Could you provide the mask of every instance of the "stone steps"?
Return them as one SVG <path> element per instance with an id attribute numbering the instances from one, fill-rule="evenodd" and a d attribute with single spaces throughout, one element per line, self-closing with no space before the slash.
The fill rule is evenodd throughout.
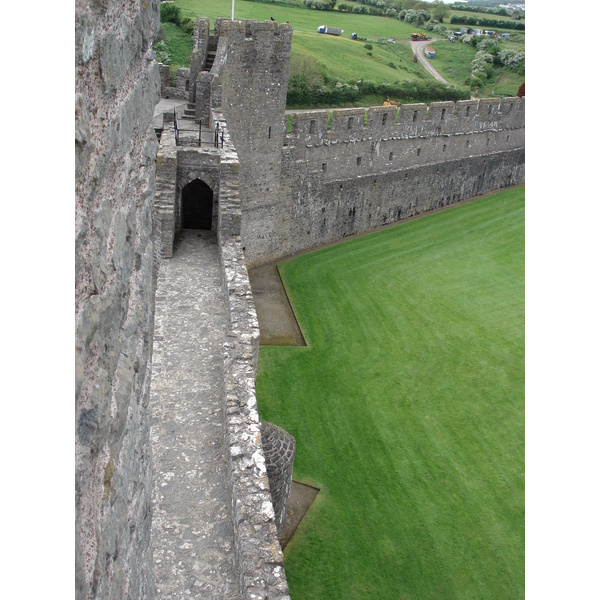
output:
<path id="1" fill-rule="evenodd" d="M 209 50 L 208 52 L 207 50 L 207 55 L 205 63 L 203 70 L 206 71 L 210 71 L 212 68 L 216 55 L 216 51 L 213 51 Z"/>
<path id="2" fill-rule="evenodd" d="M 183 113 L 179 118 L 182 120 L 190 120 L 194 121 L 195 119 L 195 108 L 194 104 L 190 103 L 188 103 L 186 108 L 184 109 Z"/>

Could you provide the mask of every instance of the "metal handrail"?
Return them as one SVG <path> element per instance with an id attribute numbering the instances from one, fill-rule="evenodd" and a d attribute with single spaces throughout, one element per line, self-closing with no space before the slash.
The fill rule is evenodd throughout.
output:
<path id="1" fill-rule="evenodd" d="M 202 121 L 200 120 L 198 124 L 198 130 L 181 128 L 178 121 L 176 110 L 173 108 L 174 118 L 173 123 L 174 125 L 176 145 L 179 146 L 182 140 L 180 138 L 180 132 L 194 132 L 198 131 L 198 146 L 202 147 L 202 135 L 205 134 L 205 141 L 207 138 L 207 134 L 212 142 L 213 147 L 222 149 L 224 142 L 224 132 L 219 125 L 219 123 L 216 123 L 214 130 L 202 130 Z"/>

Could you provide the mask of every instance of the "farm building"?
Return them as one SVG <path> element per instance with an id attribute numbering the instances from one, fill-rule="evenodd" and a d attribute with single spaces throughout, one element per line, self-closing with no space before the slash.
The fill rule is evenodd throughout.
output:
<path id="1" fill-rule="evenodd" d="M 427 57 L 430 58 L 430 59 L 435 57 L 435 50 L 430 46 L 426 46 L 424 52 Z"/>

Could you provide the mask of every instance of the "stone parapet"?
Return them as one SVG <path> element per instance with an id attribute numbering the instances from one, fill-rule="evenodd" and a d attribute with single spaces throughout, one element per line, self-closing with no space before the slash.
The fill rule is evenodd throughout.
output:
<path id="1" fill-rule="evenodd" d="M 289 600 L 289 591 L 283 565 L 283 556 L 278 539 L 275 516 L 261 439 L 261 430 L 255 394 L 256 363 L 258 358 L 259 330 L 250 285 L 239 238 L 229 238 L 220 240 L 221 265 L 230 318 L 230 330 L 225 347 L 224 407 L 226 420 L 226 446 L 229 450 L 231 496 L 241 595 L 243 599 Z"/>
<path id="2" fill-rule="evenodd" d="M 244 254 L 239 235 L 241 216 L 238 188 L 239 164 L 227 132 L 221 162 L 218 236 L 223 284 L 224 284 L 230 328 L 225 345 L 224 406 L 226 423 L 225 444 L 229 451 L 230 468 L 229 477 L 241 595 L 242 599 L 289 600 L 289 591 L 283 565 L 283 555 L 279 544 L 275 512 L 273 506 L 261 436 L 261 426 L 256 403 L 255 385 L 259 345 L 259 328 Z M 214 113 L 212 122 L 223 122 L 221 113 Z"/>

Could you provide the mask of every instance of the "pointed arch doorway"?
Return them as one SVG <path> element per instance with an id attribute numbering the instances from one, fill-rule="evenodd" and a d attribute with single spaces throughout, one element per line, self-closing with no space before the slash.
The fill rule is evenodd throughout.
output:
<path id="1" fill-rule="evenodd" d="M 213 218 L 213 192 L 209 185 L 199 179 L 195 179 L 189 183 L 182 189 L 181 220 L 181 225 L 182 229 L 190 229 L 211 230 Z"/>

